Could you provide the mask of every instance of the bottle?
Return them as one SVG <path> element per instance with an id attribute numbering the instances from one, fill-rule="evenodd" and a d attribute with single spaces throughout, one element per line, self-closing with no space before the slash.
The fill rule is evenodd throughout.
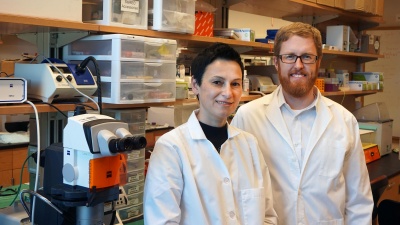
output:
<path id="1" fill-rule="evenodd" d="M 247 70 L 244 70 L 243 79 L 243 90 L 242 95 L 245 96 L 249 95 L 249 79 L 247 77 Z"/>

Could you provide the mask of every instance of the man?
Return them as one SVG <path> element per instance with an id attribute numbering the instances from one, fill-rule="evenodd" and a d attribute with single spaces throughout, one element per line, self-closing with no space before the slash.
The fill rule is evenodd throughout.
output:
<path id="1" fill-rule="evenodd" d="M 199 108 L 193 112 L 186 123 L 163 135 L 157 141 L 150 159 L 144 190 L 144 223 L 150 225 L 178 224 L 183 225 L 220 225 L 225 224 L 246 225 L 258 225 L 277 224 L 276 214 L 273 208 L 271 184 L 267 166 L 254 136 L 227 124 L 227 117 L 236 110 L 242 94 L 243 66 L 239 53 L 226 44 L 216 43 L 200 52 L 192 64 L 192 89 L 199 101 Z"/>
<path id="2" fill-rule="evenodd" d="M 278 214 L 279 224 L 288 225 L 300 224 L 349 225 L 367 225 L 372 223 L 371 215 L 373 204 L 369 178 L 360 138 L 358 124 L 354 116 L 342 106 L 323 96 L 314 85 L 322 57 L 322 44 L 320 32 L 312 26 L 302 23 L 293 23 L 280 29 L 275 37 L 274 48 L 274 63 L 279 75 L 280 85 L 274 92 L 240 107 L 231 124 L 255 135 L 259 142 L 260 147 L 270 171 L 274 200 L 274 208 Z"/>

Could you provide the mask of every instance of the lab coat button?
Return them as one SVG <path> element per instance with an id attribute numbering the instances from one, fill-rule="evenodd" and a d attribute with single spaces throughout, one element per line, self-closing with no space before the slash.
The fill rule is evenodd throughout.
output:
<path id="1" fill-rule="evenodd" d="M 226 177 L 224 179 L 224 183 L 229 183 L 230 179 Z"/>
<path id="2" fill-rule="evenodd" d="M 235 213 L 232 211 L 230 211 L 229 214 L 230 218 L 234 218 L 235 217 Z"/>

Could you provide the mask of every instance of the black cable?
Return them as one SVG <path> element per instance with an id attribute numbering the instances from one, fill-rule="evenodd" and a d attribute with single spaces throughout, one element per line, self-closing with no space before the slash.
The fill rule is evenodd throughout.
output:
<path id="1" fill-rule="evenodd" d="M 95 110 L 95 108 L 89 105 L 82 103 L 76 103 L 74 104 L 79 105 L 90 108 L 90 109 Z"/>
<path id="2" fill-rule="evenodd" d="M 69 117 L 58 108 L 52 104 L 51 103 L 43 102 L 43 104 L 46 104 L 52 107 L 58 111 L 60 113 L 67 118 Z"/>
<path id="3" fill-rule="evenodd" d="M 101 81 L 100 70 L 96 59 L 92 56 L 89 56 L 81 62 L 80 65 L 77 65 L 77 73 L 83 73 L 86 69 L 87 64 L 91 61 L 93 62 L 95 68 L 96 80 L 98 88 L 97 89 L 97 93 L 99 109 L 99 113 L 102 114 L 102 100 L 101 85 Z"/>
<path id="4" fill-rule="evenodd" d="M 16 194 L 14 198 L 10 204 L 9 206 L 13 206 L 12 205 L 15 201 L 18 196 L 18 195 L 20 192 L 22 184 L 23 173 L 26 162 L 28 161 L 30 157 L 31 157 L 36 153 L 33 153 L 31 154 L 27 157 L 23 163 L 20 174 L 20 180 L 18 188 L 16 192 Z"/>
<path id="5" fill-rule="evenodd" d="M 116 217 L 116 210 L 113 210 L 111 219 L 110 224 L 110 225 L 114 225 L 114 224 Z"/>
<path id="6" fill-rule="evenodd" d="M 5 72 L 1 71 L 0 70 L 0 75 L 3 74 L 5 74 L 6 77 L 10 76 Z"/>

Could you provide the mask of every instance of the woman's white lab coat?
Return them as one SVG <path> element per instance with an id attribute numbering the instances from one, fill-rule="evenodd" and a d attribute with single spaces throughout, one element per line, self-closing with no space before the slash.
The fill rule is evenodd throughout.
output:
<path id="1" fill-rule="evenodd" d="M 357 122 L 354 116 L 342 106 L 323 96 L 318 92 L 318 99 L 316 105 L 316 118 L 310 134 L 310 138 L 303 163 L 300 169 L 292 141 L 278 105 L 277 94 L 281 87 L 270 94 L 241 106 L 233 119 L 232 124 L 255 135 L 270 171 L 274 200 L 274 208 L 278 215 L 280 225 L 308 224 L 313 225 L 319 224 L 328 225 L 367 225 L 371 224 L 373 201 L 370 187 L 370 183 Z"/>
<path id="2" fill-rule="evenodd" d="M 245 225 L 277 224 L 276 214 L 272 207 L 272 197 L 269 173 L 254 136 L 228 125 L 228 139 L 222 146 L 219 155 L 210 140 L 208 141 L 196 117 L 195 111 L 191 115 L 187 123 L 182 125 L 160 137 L 157 141 L 150 159 L 145 185 L 144 196 L 144 220 L 146 225 L 176 224 L 195 225 Z"/>

